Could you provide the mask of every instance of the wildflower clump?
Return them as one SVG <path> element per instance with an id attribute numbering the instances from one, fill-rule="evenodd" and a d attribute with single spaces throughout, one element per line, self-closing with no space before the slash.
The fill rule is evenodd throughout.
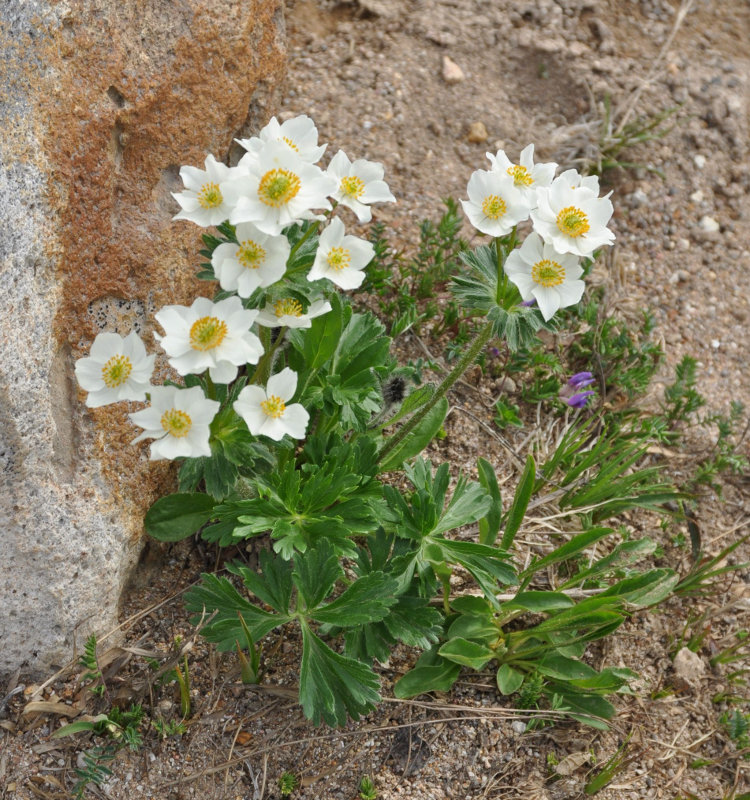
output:
<path id="1" fill-rule="evenodd" d="M 514 559 L 512 548 L 533 492 L 543 487 L 557 461 L 538 472 L 530 455 L 511 504 L 504 507 L 493 465 L 480 457 L 477 483 L 460 474 L 449 497 L 449 465 L 434 465 L 420 455 L 443 428 L 450 388 L 493 342 L 513 351 L 529 344 L 559 310 L 577 303 L 585 290 L 580 260 L 615 239 L 607 225 L 613 209 L 608 197 L 599 198 L 598 180 L 567 171 L 555 179 L 556 164 L 535 164 L 530 144 L 515 165 L 502 151 L 489 156 L 491 168 L 471 175 L 463 208 L 470 222 L 493 241 L 463 254 L 464 268 L 454 279 L 453 292 L 466 313 L 481 321 L 477 334 L 440 383 L 411 388 L 408 370 L 396 364 L 384 326 L 372 313 L 356 309 L 346 292 L 362 288 L 377 251 L 371 242 L 346 232 L 346 220 L 370 221 L 375 203 L 394 202 L 381 165 L 337 152 L 325 169 L 317 164 L 326 153 L 312 119 L 302 116 L 279 123 L 274 117 L 258 136 L 239 141 L 246 152 L 233 168 L 207 157 L 203 169 L 183 166 L 178 218 L 206 228 L 200 278 L 218 282 L 214 300 L 201 296 L 189 306 L 168 305 L 154 315 L 161 329 L 154 336 L 179 380 L 151 387 L 154 358 L 135 335 L 100 334 L 75 371 L 90 407 L 121 401 L 148 403 L 129 418 L 141 431 L 134 441 L 150 440 L 149 459 L 174 459 L 179 465 L 179 493 L 156 501 L 146 516 L 146 530 L 159 540 L 174 541 L 196 534 L 221 547 L 236 546 L 253 537 L 266 536 L 257 571 L 240 562 L 226 564 L 227 575 L 208 574 L 185 594 L 187 606 L 203 623 L 201 634 L 223 651 L 261 650 L 260 641 L 277 629 L 296 625 L 300 638 L 299 703 L 312 722 L 339 726 L 370 712 L 380 699 L 375 662 L 386 662 L 397 642 L 423 651 L 413 668 L 393 688 L 398 697 L 451 688 L 462 668 L 484 669 L 495 661 L 498 689 L 505 695 L 531 688 L 558 711 L 595 724 L 615 713 L 604 695 L 626 690 L 632 674 L 623 668 L 595 670 L 581 659 L 586 643 L 614 631 L 632 609 L 666 595 L 673 584 L 669 571 L 655 570 L 620 580 L 605 559 L 566 579 L 566 586 L 611 579 L 607 594 L 578 601 L 548 585 L 533 586 L 535 572 L 583 552 L 612 530 L 587 527 L 531 567 Z M 580 372 L 568 382 L 567 404 L 581 408 L 592 394 L 590 374 Z M 456 569 L 473 584 L 472 594 L 455 596 L 451 578 Z M 395 469 L 405 474 L 397 489 L 382 477 Z M 450 536 L 458 528 L 476 533 L 475 541 Z"/>

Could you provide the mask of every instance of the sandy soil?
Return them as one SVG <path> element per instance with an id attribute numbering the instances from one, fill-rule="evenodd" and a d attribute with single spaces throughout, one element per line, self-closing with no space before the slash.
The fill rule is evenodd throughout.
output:
<path id="1" fill-rule="evenodd" d="M 539 158 L 577 167 L 597 156 L 605 99 L 611 100 L 613 126 L 678 106 L 670 133 L 622 154 L 639 168 L 609 171 L 617 244 L 611 257 L 597 267 L 591 280 L 605 287 L 608 309 L 633 322 L 649 306 L 668 357 L 649 401 L 653 403 L 684 353 L 700 361 L 700 388 L 713 411 L 726 413 L 731 399 L 750 401 L 750 372 L 744 350 L 750 318 L 747 284 L 750 262 L 750 165 L 748 150 L 750 6 L 741 0 L 673 2 L 653 0 L 288 0 L 290 63 L 279 114 L 311 114 L 330 150 L 383 162 L 398 204 L 380 206 L 375 215 L 407 249 L 423 217 L 436 217 L 442 196 L 462 197 L 471 171 L 486 167 L 485 152 L 505 148 L 511 157 L 533 141 Z M 390 688 L 415 655 L 400 649 L 382 670 L 384 702 L 377 712 L 342 731 L 314 730 L 294 703 L 298 643 L 291 637 L 269 643 L 267 685 L 257 690 L 239 685 L 235 658 L 215 654 L 198 638 L 189 651 L 195 711 L 185 735 L 160 741 L 152 730 L 138 753 L 120 752 L 109 779 L 94 793 L 116 800 L 138 798 L 278 798 L 278 776 L 287 769 L 303 776 L 294 797 L 354 800 L 361 775 L 372 774 L 381 798 L 517 798 L 547 800 L 582 797 L 586 781 L 630 736 L 625 766 L 598 796 L 605 800 L 643 798 L 732 799 L 750 790 L 750 762 L 743 761 L 718 720 L 726 705 L 712 701 L 722 691 L 748 695 L 747 687 L 729 685 L 728 674 L 749 662 L 711 669 L 707 659 L 750 626 L 750 572 L 746 568 L 720 584 L 708 599 L 671 601 L 655 612 L 638 614 L 595 655 L 604 662 L 632 667 L 643 676 L 638 695 L 618 701 L 619 716 L 606 734 L 569 723 L 522 735 L 524 723 L 494 691 L 492 674 L 466 675 L 451 695 L 405 703 L 392 700 Z M 173 653 L 175 636 L 193 642 L 178 594 L 214 565 L 215 553 L 183 544 L 145 562 L 123 613 L 126 648 L 109 651 L 112 692 L 125 704 L 139 692 L 135 663 L 147 653 Z M 81 700 L 77 683 L 64 674 L 36 693 L 34 686 L 13 697 L 0 724 L 0 798 L 63 798 L 80 755 L 71 741 L 49 739 L 60 716 L 23 713 L 23 697 L 74 703 Z M 516 471 L 501 442 L 487 434 L 467 411 L 489 424 L 492 418 L 472 391 L 460 387 L 451 397 L 454 408 L 433 454 L 460 468 L 482 455 L 504 468 L 512 484 Z M 750 528 L 749 480 L 740 476 L 726 481 L 722 503 L 707 491 L 698 502 L 697 518 L 707 550 L 714 552 Z M 678 530 L 661 531 L 657 519 L 638 515 L 625 523 L 661 541 L 666 565 L 686 570 L 689 553 L 671 543 Z M 692 682 L 676 679 L 672 659 L 681 639 L 708 626 Z M 679 482 L 711 444 L 710 431 L 691 434 L 688 449 L 665 455 L 671 476 Z M 168 718 L 177 715 L 173 687 L 143 700 Z M 515 448 L 529 432 L 508 433 L 506 443 Z M 530 538 L 543 529 L 530 524 L 523 532 Z M 571 767 L 558 774 L 550 760 Z M 84 698 L 91 713 L 101 709 Z"/>

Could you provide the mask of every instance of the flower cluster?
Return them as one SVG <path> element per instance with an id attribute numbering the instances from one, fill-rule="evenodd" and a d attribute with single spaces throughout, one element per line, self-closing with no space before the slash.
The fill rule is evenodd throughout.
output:
<path id="1" fill-rule="evenodd" d="M 579 258 L 591 256 L 597 248 L 612 243 L 615 235 L 606 227 L 613 213 L 613 207 L 608 195 L 599 198 L 599 185 L 597 176 L 582 176 L 572 169 L 554 177 L 557 163 L 533 163 L 533 144 L 521 151 L 519 164 L 512 163 L 503 150 L 487 155 L 492 166 L 490 170 L 478 170 L 473 173 L 467 186 L 468 200 L 461 201 L 466 214 L 475 229 L 494 237 L 503 237 L 513 232 L 518 224 L 530 218 L 534 229 L 520 247 L 511 252 L 504 264 L 505 274 L 517 287 L 524 301 L 536 300 L 544 319 L 548 320 L 560 309 L 577 303 L 585 290 Z"/>
<path id="2" fill-rule="evenodd" d="M 92 408 L 119 401 L 150 401 L 150 407 L 130 414 L 130 420 L 144 430 L 135 440 L 152 439 L 151 459 L 211 456 L 211 426 L 222 404 L 201 388 L 232 383 L 245 368 L 273 355 L 262 342 L 261 328 L 310 328 L 313 319 L 331 311 L 323 280 L 345 291 L 359 288 L 365 277 L 364 270 L 375 254 L 372 243 L 345 233 L 343 221 L 333 215 L 336 205 L 352 210 L 360 222 L 371 221 L 371 203 L 396 201 L 383 179 L 383 165 L 360 159 L 353 162 L 340 150 L 325 170 L 316 165 L 328 147 L 318 144 L 318 132 L 311 118 L 302 115 L 281 123 L 274 117 L 258 136 L 237 141 L 247 151 L 234 168 L 224 165 L 208 154 L 203 169 L 183 165 L 180 171 L 185 190 L 172 194 L 182 210 L 175 216 L 203 227 L 230 225 L 234 234 L 211 251 L 211 267 L 225 297 L 215 302 L 200 296 L 191 306 L 167 305 L 154 316 L 165 333 L 155 335 L 172 368 L 182 376 L 205 375 L 201 385 L 188 388 L 150 386 L 155 356 L 147 354 L 143 343 L 134 332 L 124 338 L 110 332 L 97 335 L 89 356 L 76 362 L 76 376 L 82 388 L 88 391 L 87 405 Z M 266 389 L 254 383 L 244 387 L 231 406 L 253 436 L 304 438 L 310 413 L 299 403 L 288 404 L 297 390 L 297 373 L 286 367 L 273 376 L 268 363 Z M 319 235 L 314 260 L 306 276 L 312 293 L 303 300 L 282 290 L 293 250 L 288 231 L 310 221 Z"/>

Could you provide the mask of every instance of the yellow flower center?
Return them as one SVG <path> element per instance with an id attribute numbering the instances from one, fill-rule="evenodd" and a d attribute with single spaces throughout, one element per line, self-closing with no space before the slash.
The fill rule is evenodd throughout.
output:
<path id="1" fill-rule="evenodd" d="M 297 195 L 301 186 L 300 178 L 294 173 L 288 170 L 279 168 L 268 171 L 261 179 L 258 188 L 258 198 L 267 205 L 275 208 L 279 208 L 285 205 Z"/>
<path id="2" fill-rule="evenodd" d="M 237 254 L 238 261 L 245 267 L 251 269 L 258 269 L 266 258 L 266 250 L 252 240 L 241 241 Z"/>
<path id="3" fill-rule="evenodd" d="M 284 136 L 286 137 L 282 137 L 282 140 L 292 149 L 296 152 L 300 152 L 298 147 L 293 141 L 291 138 Z"/>
<path id="4" fill-rule="evenodd" d="M 301 317 L 303 312 L 302 306 L 300 302 L 292 298 L 286 298 L 276 302 L 274 309 L 277 317 L 288 316 Z"/>
<path id="5" fill-rule="evenodd" d="M 590 227 L 587 215 L 580 209 L 572 206 L 562 209 L 558 214 L 556 220 L 558 228 L 563 234 L 576 238 L 587 233 L 590 229 Z"/>
<path id="6" fill-rule="evenodd" d="M 364 180 L 356 176 L 348 176 L 343 178 L 340 183 L 340 192 L 351 199 L 359 199 L 363 193 L 365 188 Z"/>
<path id="7" fill-rule="evenodd" d="M 223 200 L 218 184 L 211 182 L 202 185 L 200 192 L 198 194 L 198 201 L 201 207 L 205 209 L 214 208 L 220 206 Z"/>
<path id="8" fill-rule="evenodd" d="M 327 261 L 329 267 L 337 271 L 339 271 L 350 266 L 351 260 L 351 256 L 350 251 L 342 247 L 334 247 L 329 250 Z"/>
<path id="9" fill-rule="evenodd" d="M 192 421 L 189 415 L 184 411 L 173 408 L 164 412 L 161 418 L 161 425 L 166 433 L 177 438 L 182 438 L 188 435 L 192 426 Z"/>
<path id="10" fill-rule="evenodd" d="M 196 350 L 205 351 L 218 347 L 224 339 L 227 333 L 227 326 L 225 322 L 215 317 L 206 316 L 201 318 L 194 323 L 191 327 L 189 336 L 191 347 Z"/>
<path id="11" fill-rule="evenodd" d="M 548 259 L 544 259 L 533 265 L 531 272 L 532 279 L 539 285 L 548 288 L 557 286 L 563 283 L 565 279 L 565 268 L 559 263 Z"/>
<path id="12" fill-rule="evenodd" d="M 530 186 L 534 182 L 527 168 L 520 165 L 513 165 L 507 169 L 507 173 L 512 177 L 516 186 Z"/>
<path id="13" fill-rule="evenodd" d="M 123 355 L 115 355 L 106 362 L 102 369 L 102 377 L 105 384 L 108 388 L 117 388 L 127 381 L 132 371 L 133 366 L 131 360 L 127 357 Z"/>
<path id="14" fill-rule="evenodd" d="M 493 220 L 497 220 L 505 214 L 507 210 L 506 204 L 498 195 L 490 195 L 485 198 L 482 204 L 482 209 L 486 217 Z"/>
<path id="15" fill-rule="evenodd" d="M 271 395 L 266 400 L 261 402 L 261 408 L 266 415 L 275 419 L 277 419 L 283 416 L 286 407 L 283 400 L 277 396 Z"/>

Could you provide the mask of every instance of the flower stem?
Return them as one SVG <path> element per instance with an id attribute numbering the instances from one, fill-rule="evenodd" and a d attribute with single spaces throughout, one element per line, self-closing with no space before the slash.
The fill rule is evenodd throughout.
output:
<path id="1" fill-rule="evenodd" d="M 426 403 L 395 433 L 387 440 L 379 455 L 380 462 L 412 432 L 429 412 L 449 390 L 453 385 L 474 362 L 481 351 L 492 337 L 493 329 L 493 324 L 489 321 L 480 331 L 455 366 L 437 387 L 434 393 Z"/>

